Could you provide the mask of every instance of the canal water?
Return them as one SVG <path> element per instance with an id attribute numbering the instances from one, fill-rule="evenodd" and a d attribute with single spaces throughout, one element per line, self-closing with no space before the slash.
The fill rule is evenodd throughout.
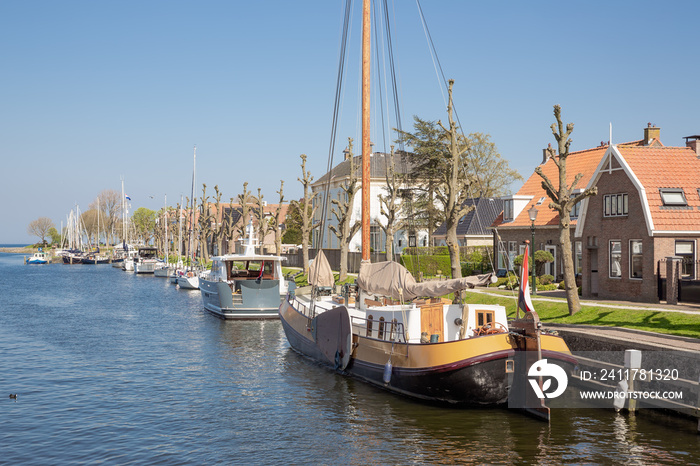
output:
<path id="1" fill-rule="evenodd" d="M 663 416 L 628 416 L 605 409 L 579 408 L 553 409 L 551 425 L 502 409 L 452 409 L 413 402 L 329 371 L 292 352 L 279 322 L 225 322 L 203 311 L 199 292 L 179 290 L 164 279 L 124 272 L 109 265 L 23 265 L 23 255 L 0 254 L 0 464 L 55 464 L 78 463 L 132 464 L 473 464 L 700 464 L 700 439 L 692 422 Z"/>

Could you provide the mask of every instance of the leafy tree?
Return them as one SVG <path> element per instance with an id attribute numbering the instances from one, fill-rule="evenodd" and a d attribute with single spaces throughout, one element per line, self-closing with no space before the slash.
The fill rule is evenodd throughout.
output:
<path id="1" fill-rule="evenodd" d="M 134 213 L 131 219 L 131 223 L 134 227 L 137 236 L 143 244 L 147 244 L 153 237 L 155 226 L 156 212 L 152 210 L 143 207 L 139 207 Z"/>
<path id="2" fill-rule="evenodd" d="M 49 234 L 49 231 L 52 227 L 55 231 L 55 226 L 52 221 L 52 220 L 46 217 L 41 217 L 31 222 L 30 222 L 27 228 L 27 232 L 29 235 L 36 236 L 40 238 L 42 244 L 46 244 L 46 238 Z"/>
<path id="3" fill-rule="evenodd" d="M 285 225 L 285 232 L 282 238 L 283 244 L 300 244 L 302 241 L 302 211 L 305 205 L 303 199 L 298 201 L 295 200 L 291 201 L 288 209 L 284 223 Z"/>
<path id="4" fill-rule="evenodd" d="M 557 123 L 551 125 L 553 135 L 558 144 L 558 157 L 555 151 L 550 145 L 547 150 L 548 155 L 557 167 L 559 175 L 558 187 L 554 185 L 543 172 L 539 165 L 534 171 L 543 179 L 542 186 L 551 201 L 548 207 L 557 211 L 559 215 L 559 239 L 562 251 L 565 288 L 570 315 L 574 314 L 581 309 L 575 277 L 575 271 L 570 236 L 570 214 L 573 207 L 579 202 L 586 198 L 597 194 L 597 188 L 595 187 L 585 190 L 574 197 L 572 194 L 583 175 L 579 173 L 575 176 L 571 186 L 567 185 L 567 161 L 569 154 L 569 148 L 572 141 L 569 137 L 574 127 L 573 123 L 567 124 L 565 131 L 561 118 L 561 109 L 560 105 L 554 105 L 554 113 Z"/>
<path id="5" fill-rule="evenodd" d="M 48 231 L 48 236 L 49 236 L 51 240 L 51 244 L 60 244 L 62 237 L 61 239 L 61 234 L 57 231 L 55 227 L 51 227 Z"/>

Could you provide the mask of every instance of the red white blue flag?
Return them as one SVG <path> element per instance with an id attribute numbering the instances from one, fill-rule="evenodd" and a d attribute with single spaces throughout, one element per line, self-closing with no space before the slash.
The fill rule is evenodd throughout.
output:
<path id="1" fill-rule="evenodd" d="M 529 245 L 526 245 L 525 251 L 523 257 L 523 262 L 521 270 L 520 284 L 520 288 L 518 302 L 518 308 L 525 312 L 534 312 L 534 307 L 531 301 L 529 283 Z"/>

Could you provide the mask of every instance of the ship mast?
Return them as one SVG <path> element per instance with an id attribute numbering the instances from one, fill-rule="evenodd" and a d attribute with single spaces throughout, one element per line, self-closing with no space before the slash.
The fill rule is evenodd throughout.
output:
<path id="1" fill-rule="evenodd" d="M 370 0 L 363 0 L 362 45 L 362 157 L 362 218 L 361 222 L 362 238 L 362 261 L 370 261 L 370 256 L 370 139 L 370 36 L 371 30 L 370 19 Z"/>

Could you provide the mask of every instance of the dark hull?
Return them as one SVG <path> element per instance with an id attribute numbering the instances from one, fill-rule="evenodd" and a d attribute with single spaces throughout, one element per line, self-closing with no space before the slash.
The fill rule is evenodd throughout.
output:
<path id="1" fill-rule="evenodd" d="M 311 319 L 295 310 L 286 299 L 280 307 L 280 316 L 287 339 L 294 350 L 343 374 L 357 378 L 386 390 L 421 400 L 468 407 L 497 406 L 507 404 L 518 372 L 522 375 L 522 356 L 525 354 L 508 334 L 503 333 L 456 341 L 429 344 L 385 342 L 353 334 L 347 366 L 341 362 L 347 347 L 342 340 L 336 340 L 333 335 L 338 332 L 315 332 L 319 324 L 316 319 Z M 541 356 L 559 361 L 570 370 L 575 362 L 568 354 L 544 349 Z M 546 344 L 556 348 L 562 342 L 549 340 Z M 392 366 L 388 368 L 387 363 L 391 358 Z"/>

